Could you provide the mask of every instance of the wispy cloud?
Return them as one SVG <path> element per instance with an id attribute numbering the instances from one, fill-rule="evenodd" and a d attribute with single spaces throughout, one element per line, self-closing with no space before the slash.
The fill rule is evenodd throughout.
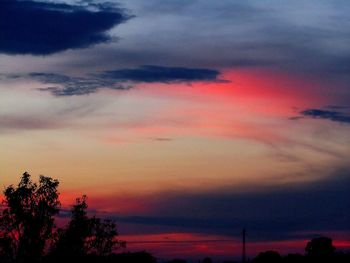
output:
<path id="1" fill-rule="evenodd" d="M 113 80 L 107 78 L 93 77 L 73 77 L 69 76 L 50 73 L 30 73 L 29 77 L 37 80 L 45 84 L 48 84 L 52 86 L 38 89 L 42 91 L 47 91 L 51 92 L 55 96 L 64 96 L 81 95 L 85 95 L 96 92 L 98 89 L 105 88 L 120 90 L 125 90 L 130 88 L 130 86 L 126 86 L 120 83 Z"/>

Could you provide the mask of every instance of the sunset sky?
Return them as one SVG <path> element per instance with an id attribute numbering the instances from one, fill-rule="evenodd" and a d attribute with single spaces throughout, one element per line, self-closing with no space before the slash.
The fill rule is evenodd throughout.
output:
<path id="1" fill-rule="evenodd" d="M 40 174 L 59 179 L 63 207 L 68 208 L 78 196 L 87 193 L 90 212 L 117 220 L 120 238 L 129 241 L 128 250 L 146 249 L 161 258 L 211 256 L 231 259 L 240 255 L 240 234 L 243 227 L 247 228 L 248 252 L 251 257 L 261 250 L 275 249 L 282 253 L 303 252 L 306 240 L 319 235 L 333 237 L 337 248 L 350 249 L 350 4 L 347 0 L 282 1 L 186 0 L 116 0 L 108 1 L 42 0 L 38 1 L 2 0 L 0 6 L 0 188 L 17 183 L 23 172 L 27 171 L 36 179 Z"/>

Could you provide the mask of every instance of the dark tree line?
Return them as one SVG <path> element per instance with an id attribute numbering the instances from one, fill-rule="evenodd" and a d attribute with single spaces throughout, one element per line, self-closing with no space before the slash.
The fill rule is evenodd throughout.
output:
<path id="1" fill-rule="evenodd" d="M 113 251 L 118 248 L 125 246 L 125 242 L 122 242 L 116 238 L 118 234 L 115 223 L 110 220 L 105 220 L 95 217 L 89 217 L 87 213 L 88 206 L 86 200 L 86 196 L 76 199 L 76 204 L 72 207 L 69 222 L 65 228 L 58 228 L 55 224 L 55 218 L 59 213 L 61 207 L 58 190 L 59 182 L 49 177 L 41 176 L 38 183 L 33 182 L 29 174 L 24 172 L 18 186 L 8 186 L 4 191 L 4 198 L 0 215 L 0 262 L 41 262 L 47 260 L 51 262 L 55 261 L 72 260 L 89 257 L 100 257 L 99 258 L 111 256 Z"/>
<path id="2" fill-rule="evenodd" d="M 259 253 L 252 261 L 252 263 L 319 263 L 323 262 L 328 263 L 346 263 L 350 262 L 350 254 L 336 251 L 336 248 L 333 246 L 332 239 L 325 237 L 319 237 L 315 238 L 308 242 L 305 248 L 305 255 L 297 254 L 289 254 L 285 256 L 281 256 L 278 252 L 274 251 L 267 251 Z"/>
<path id="3" fill-rule="evenodd" d="M 70 212 L 70 217 L 65 228 L 58 228 L 55 223 L 55 219 L 59 214 L 61 207 L 58 190 L 59 182 L 49 177 L 40 176 L 38 183 L 33 182 L 29 174 L 24 172 L 17 186 L 8 186 L 4 191 L 4 199 L 0 208 L 0 263 L 46 262 L 59 263 L 77 262 L 98 263 L 157 263 L 156 259 L 150 254 L 146 252 L 126 253 L 117 254 L 113 253 L 117 248 L 125 247 L 125 243 L 117 239 L 118 234 L 115 222 L 105 219 L 103 220 L 94 216 L 90 217 L 87 213 L 87 197 L 83 196 L 77 199 Z M 276 251 L 267 251 L 259 253 L 251 262 L 256 263 L 318 263 L 322 262 L 331 263 L 350 263 L 350 254 L 336 251 L 331 239 L 326 237 L 314 238 L 306 244 L 305 255 L 293 254 L 282 256 Z M 185 263 L 185 260 L 175 259 L 168 263 Z M 207 263 L 212 263 L 211 258 L 205 258 L 200 262 Z"/>
<path id="4" fill-rule="evenodd" d="M 350 253 L 346 253 L 339 251 L 333 246 L 332 239 L 325 237 L 319 237 L 313 239 L 306 244 L 305 250 L 305 254 L 290 254 L 283 256 L 277 252 L 272 250 L 265 251 L 260 253 L 255 257 L 251 260 L 246 260 L 246 263 L 350 263 Z M 187 263 L 187 261 L 182 259 L 174 259 L 165 263 Z M 210 258 L 206 258 L 197 262 L 202 263 L 210 263 L 215 262 Z M 236 261 L 225 261 L 222 263 L 239 263 Z"/>

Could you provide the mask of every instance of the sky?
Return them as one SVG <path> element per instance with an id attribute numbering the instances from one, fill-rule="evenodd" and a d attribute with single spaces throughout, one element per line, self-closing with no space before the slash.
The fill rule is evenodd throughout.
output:
<path id="1" fill-rule="evenodd" d="M 258 251 L 274 249 L 282 253 L 302 252 L 309 238 L 324 235 L 331 236 L 339 249 L 350 249 L 350 73 L 350 2 L 345 0 L 280 1 L 274 0 L 259 1 L 159 0 L 77 1 L 69 0 L 1 0 L 0 6 L 0 184 L 2 188 L 16 183 L 25 170 L 35 178 L 41 174 L 59 179 L 62 204 L 66 209 L 77 197 L 87 193 L 91 213 L 114 219 L 118 223 L 120 238 L 129 241 L 128 250 L 146 249 L 159 258 L 195 258 L 207 256 L 226 258 L 239 257 L 241 249 L 240 236 L 243 227 L 247 228 L 248 254 L 253 257 Z"/>

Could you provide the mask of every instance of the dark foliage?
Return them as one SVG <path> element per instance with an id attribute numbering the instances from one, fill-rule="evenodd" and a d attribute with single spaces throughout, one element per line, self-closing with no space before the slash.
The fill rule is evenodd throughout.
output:
<path id="1" fill-rule="evenodd" d="M 110 261 L 110 262 L 127 263 L 132 263 L 136 262 L 145 263 L 155 263 L 158 261 L 149 253 L 144 251 L 140 251 L 142 252 L 128 253 L 115 254 L 110 257 L 110 259 L 114 261 Z"/>
<path id="2" fill-rule="evenodd" d="M 16 186 L 9 186 L 4 191 L 4 195 L 3 208 L 0 214 L 0 262 L 46 262 L 78 261 L 85 260 L 93 262 L 98 259 L 99 263 L 102 259 L 111 260 L 112 253 L 115 249 L 125 246 L 125 242 L 122 242 L 116 239 L 118 234 L 115 223 L 110 220 L 105 220 L 95 217 L 89 217 L 87 213 L 88 206 L 86 202 L 86 196 L 76 199 L 76 203 L 72 208 L 70 221 L 65 229 L 56 229 L 55 222 L 55 216 L 59 213 L 60 207 L 58 188 L 59 182 L 49 177 L 41 176 L 38 183 L 33 182 L 29 174 L 25 172 L 21 178 L 20 183 Z"/>
<path id="3" fill-rule="evenodd" d="M 24 173 L 17 187 L 11 186 L 7 187 L 4 192 L 5 199 L 3 203 L 5 207 L 1 213 L 0 218 L 0 233 L 1 255 L 8 261 L 25 262 L 38 260 L 42 257 L 46 246 L 52 237 L 53 229 L 55 227 L 54 220 L 54 216 L 59 213 L 60 204 L 57 189 L 59 182 L 48 177 L 40 176 L 39 184 L 32 182 L 29 173 Z"/>
<path id="4" fill-rule="evenodd" d="M 269 251 L 258 253 L 260 254 L 251 261 L 254 263 L 279 263 L 277 262 L 286 263 L 318 263 L 322 262 L 329 263 L 341 263 L 350 262 L 350 253 L 337 252 L 335 248 L 332 243 L 332 239 L 325 237 L 318 237 L 320 238 L 315 238 L 308 242 L 305 248 L 306 253 L 305 255 L 297 254 L 289 254 L 283 257 L 277 252 L 273 251 Z"/>
<path id="5" fill-rule="evenodd" d="M 45 263 L 77 262 L 92 263 L 157 263 L 157 259 L 147 252 L 125 253 L 117 254 L 113 253 L 117 248 L 125 247 L 125 243 L 117 239 L 118 233 L 114 221 L 89 216 L 87 210 L 87 197 L 76 198 L 76 203 L 72 206 L 70 219 L 65 229 L 57 229 L 55 225 L 55 217 L 59 213 L 60 207 L 58 188 L 59 182 L 49 177 L 40 176 L 38 183 L 33 182 L 29 174 L 24 172 L 18 185 L 14 186 L 10 185 L 4 191 L 4 199 L 0 213 L 0 263 L 7 263 L 38 262 Z M 306 255 L 294 254 L 289 254 L 283 257 L 277 252 L 271 250 L 259 253 L 251 262 L 255 263 L 314 263 L 318 262 L 341 263 L 350 263 L 350 253 L 339 252 L 333 245 L 332 239 L 325 237 L 318 237 L 308 242 L 305 248 Z M 174 259 L 167 263 L 186 263 L 186 260 Z M 205 258 L 200 262 L 207 263 L 212 262 L 211 258 Z"/>
<path id="6" fill-rule="evenodd" d="M 116 236 L 118 235 L 115 223 L 110 220 L 104 220 L 94 217 L 88 217 L 87 212 L 88 206 L 86 202 L 86 195 L 81 198 L 77 198 L 76 202 L 71 211 L 71 219 L 66 229 L 59 229 L 56 240 L 51 253 L 53 258 L 62 259 L 68 259 L 72 257 L 77 258 L 85 256 L 85 255 L 94 254 L 98 256 L 107 256 L 111 254 L 113 250 L 119 247 L 125 246 L 126 243 L 116 240 Z"/>
<path id="7" fill-rule="evenodd" d="M 187 263 L 187 261 L 182 259 L 174 259 L 172 260 L 165 263 Z"/>
<path id="8" fill-rule="evenodd" d="M 289 254 L 283 258 L 283 262 L 286 263 L 292 263 L 296 262 L 301 263 L 306 262 L 306 260 L 304 256 L 299 254 Z"/>
<path id="9" fill-rule="evenodd" d="M 213 262 L 211 258 L 209 257 L 207 257 L 203 259 L 202 263 L 212 263 Z"/>
<path id="10" fill-rule="evenodd" d="M 308 242 L 306 247 L 305 250 L 307 254 L 308 257 L 313 258 L 329 258 L 335 255 L 335 248 L 332 243 L 332 239 L 331 239 L 327 237 L 318 237 L 320 238 L 315 238 Z"/>
<path id="11" fill-rule="evenodd" d="M 267 262 L 272 263 L 278 263 L 282 262 L 282 258 L 278 252 L 272 251 L 267 251 L 265 252 L 261 252 L 257 257 L 253 259 L 253 263 L 263 263 Z"/>

